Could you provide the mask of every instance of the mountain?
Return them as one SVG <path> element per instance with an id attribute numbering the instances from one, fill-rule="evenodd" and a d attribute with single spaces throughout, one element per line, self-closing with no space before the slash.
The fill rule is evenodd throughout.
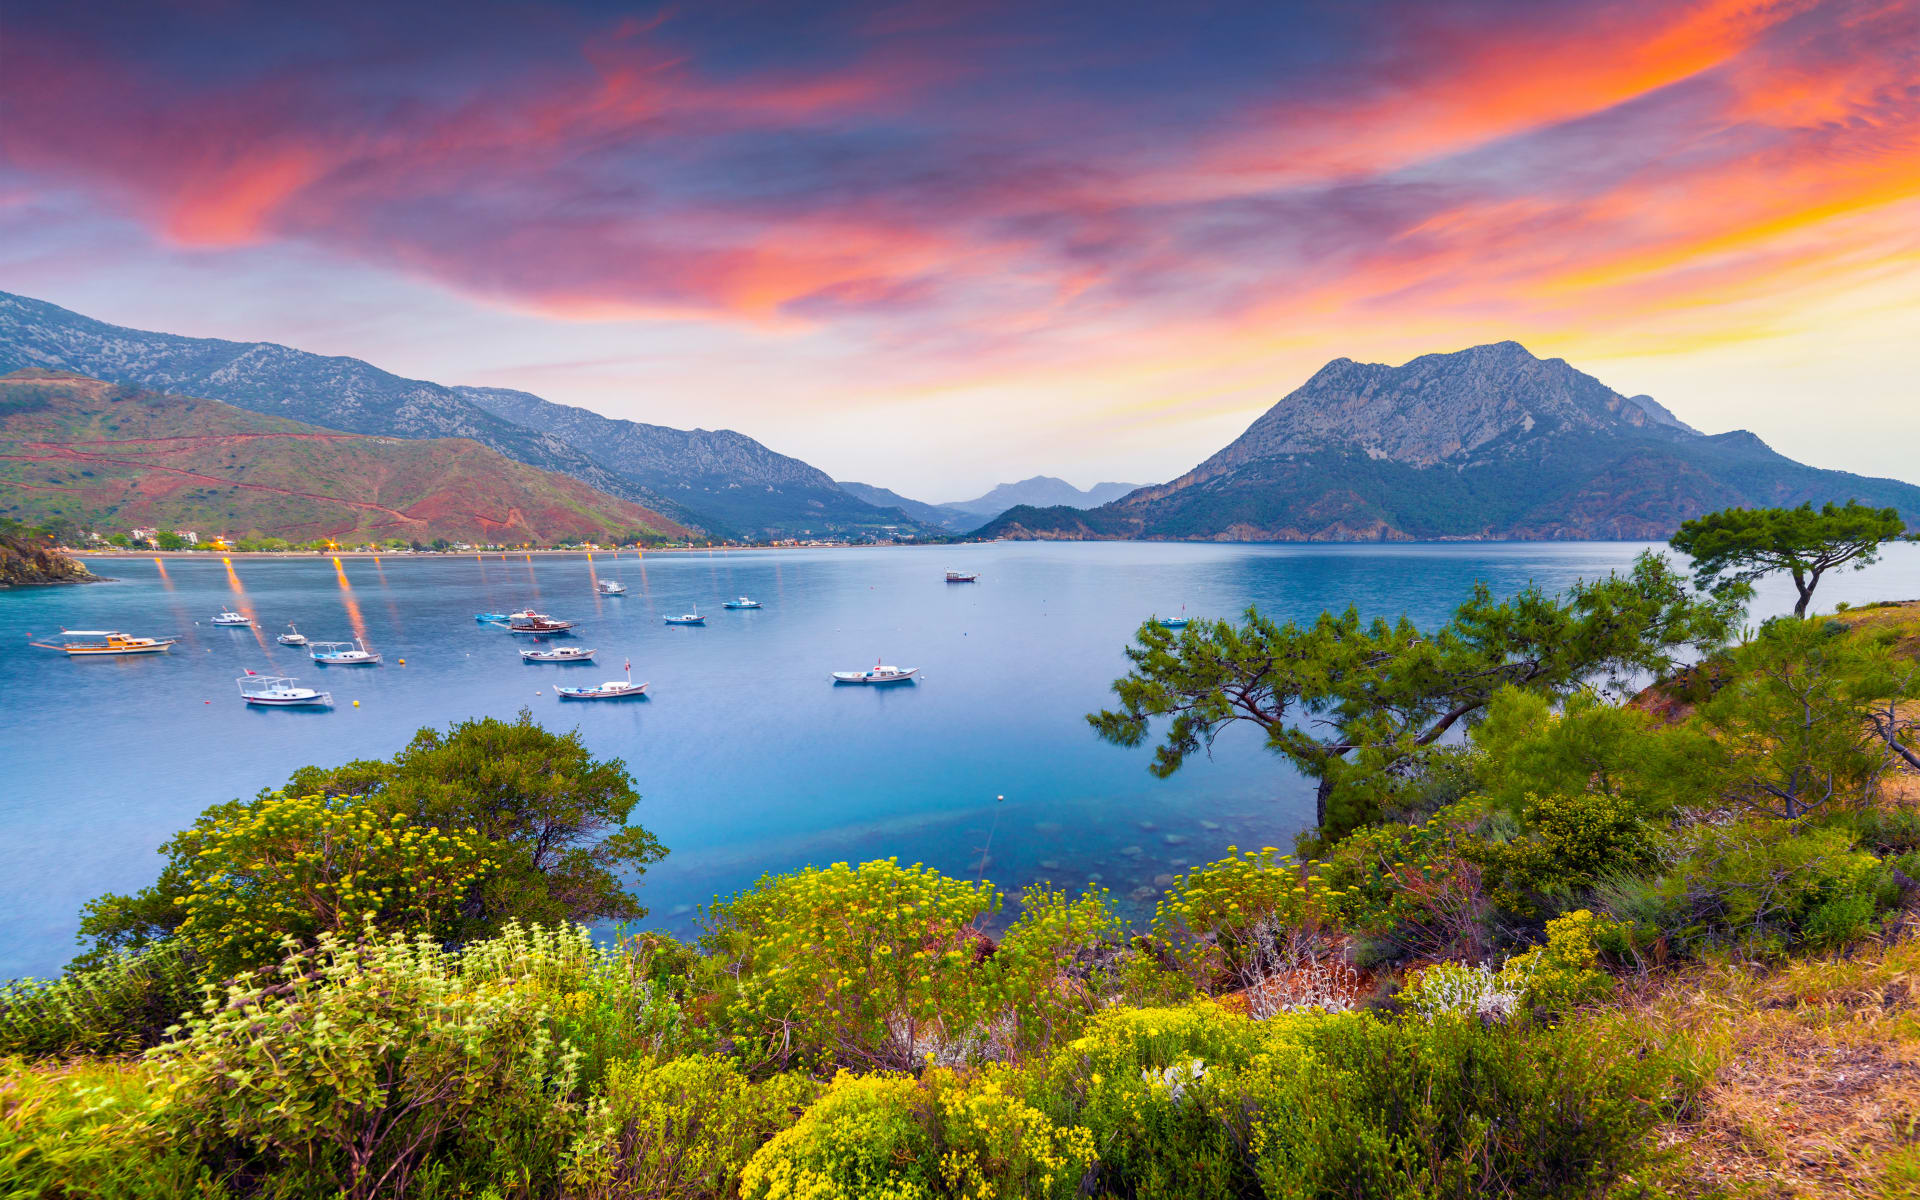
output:
<path id="1" fill-rule="evenodd" d="M 938 507 L 959 514 L 989 518 L 1016 506 L 1092 508 L 1117 499 L 1137 489 L 1141 485 L 1103 481 L 1084 491 L 1056 477 L 1036 476 L 1016 482 L 998 485 L 986 494 L 971 500 L 948 502 Z"/>
<path id="2" fill-rule="evenodd" d="M 357 359 L 317 355 L 270 343 L 188 337 L 113 326 L 42 301 L 0 291 L 0 371 L 30 367 L 60 370 L 144 388 L 209 397 L 264 415 L 294 419 L 333 430 L 413 439 L 452 437 L 471 439 L 517 462 L 568 475 L 595 489 L 641 504 L 716 536 L 884 535 L 890 525 L 928 533 L 912 519 L 873 506 L 841 491 L 826 474 L 737 433 L 677 430 L 609 419 L 502 388 L 458 388 L 397 376 Z"/>
<path id="3" fill-rule="evenodd" d="M 137 389 L 65 373 L 26 369 L 0 377 L 0 515 L 32 522 L 58 518 L 92 528 L 149 526 L 231 534 L 254 532 L 296 540 L 388 538 L 538 544 L 632 529 L 676 539 L 687 529 L 647 508 L 596 491 L 575 479 L 515 462 L 471 439 L 400 439 L 343 432 L 247 411 L 218 401 Z"/>
<path id="4" fill-rule="evenodd" d="M 959 532 L 976 527 L 980 523 L 978 518 L 971 519 L 945 507 L 911 499 L 885 488 L 858 482 L 836 481 L 838 487 L 857 498 L 876 507 L 898 509 L 914 520 L 928 526 Z"/>
<path id="5" fill-rule="evenodd" d="M 622 477 L 732 532 L 755 538 L 832 534 L 888 535 L 897 531 L 917 535 L 935 532 L 896 508 L 878 506 L 844 490 L 825 473 L 800 460 L 774 452 L 754 439 L 732 431 L 683 430 L 610 418 L 585 409 L 554 403 L 520 390 L 458 386 L 457 394 L 497 417 L 525 427 L 538 428 L 581 450 Z"/>
<path id="6" fill-rule="evenodd" d="M 984 536 L 1051 538 L 1141 538 L 1234 541 L 1472 539 L 1664 539 L 1685 519 L 1730 505 L 1767 506 L 1851 499 L 1900 509 L 1910 522 L 1920 522 L 1920 486 L 1809 467 L 1778 454 L 1748 431 L 1704 436 L 1648 397 L 1626 397 L 1559 359 L 1539 359 L 1513 341 L 1413 359 L 1400 368 L 1336 359 L 1257 419 L 1242 436 L 1184 476 L 1093 509 L 1022 507 L 1003 513 L 979 531 Z"/>

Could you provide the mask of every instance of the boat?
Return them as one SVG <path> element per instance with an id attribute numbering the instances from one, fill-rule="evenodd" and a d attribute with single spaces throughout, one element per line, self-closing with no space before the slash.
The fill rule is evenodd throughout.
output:
<path id="1" fill-rule="evenodd" d="M 61 635 L 64 640 L 58 643 L 29 642 L 34 647 L 61 651 L 70 655 L 123 655 L 168 652 L 178 639 L 168 638 L 139 637 L 116 631 L 93 630 L 69 630 L 62 628 Z"/>
<path id="2" fill-rule="evenodd" d="M 615 596 L 624 595 L 627 590 L 624 585 L 615 580 L 601 580 L 595 586 L 599 594 L 607 596 Z"/>
<path id="3" fill-rule="evenodd" d="M 372 665 L 381 663 L 381 655 L 377 652 L 368 651 L 359 639 L 351 641 L 324 641 L 310 642 L 310 660 L 325 665 Z"/>
<path id="4" fill-rule="evenodd" d="M 561 700 L 574 700 L 618 699 L 643 695 L 649 685 L 646 681 L 635 685 L 631 679 L 631 665 L 629 659 L 626 663 L 626 679 L 606 681 L 596 686 L 584 687 L 555 686 L 553 690 Z"/>
<path id="5" fill-rule="evenodd" d="M 876 662 L 875 667 L 861 671 L 832 672 L 836 684 L 856 684 L 869 685 L 901 683 L 911 681 L 920 668 L 905 668 Z"/>
<path id="6" fill-rule="evenodd" d="M 531 662 L 547 662 L 562 663 L 591 661 L 597 653 L 595 649 L 566 646 L 560 646 L 548 649 L 529 649 L 520 651 L 521 658 Z"/>
<path id="7" fill-rule="evenodd" d="M 697 605 L 694 610 L 678 616 L 667 616 L 663 618 L 665 623 L 669 625 L 704 626 L 705 618 L 697 613 Z"/>
<path id="8" fill-rule="evenodd" d="M 252 627 L 253 621 L 243 614 L 229 610 L 221 612 L 211 619 L 211 624 L 218 626 L 237 627 Z"/>
<path id="9" fill-rule="evenodd" d="M 295 625 L 289 621 L 287 633 L 277 635 L 276 641 L 283 645 L 294 646 L 302 646 L 307 644 L 308 640 L 304 635 L 299 633 Z"/>
<path id="10" fill-rule="evenodd" d="M 737 610 L 759 609 L 763 607 L 761 603 L 743 595 L 735 599 L 724 602 L 723 608 Z"/>
<path id="11" fill-rule="evenodd" d="M 526 609 L 509 615 L 506 627 L 512 633 L 522 635 L 564 634 L 574 627 L 574 622 L 560 619 L 530 609 Z"/>
<path id="12" fill-rule="evenodd" d="M 503 624 L 509 620 L 510 614 L 497 612 L 483 612 L 475 614 L 476 623 Z"/>
<path id="13" fill-rule="evenodd" d="M 948 570 L 945 575 L 945 583 L 973 583 L 978 581 L 978 573 L 967 573 Z"/>
<path id="14" fill-rule="evenodd" d="M 269 707 L 330 707 L 332 703 L 331 693 L 297 685 L 294 678 L 263 676 L 249 670 L 245 675 L 236 679 L 242 699 L 248 706 Z"/>
<path id="15" fill-rule="evenodd" d="M 1184 604 L 1181 613 L 1178 617 L 1160 618 L 1153 618 L 1155 622 L 1164 628 L 1171 630 L 1178 630 L 1186 628 L 1190 623 L 1190 619 L 1185 615 Z"/>

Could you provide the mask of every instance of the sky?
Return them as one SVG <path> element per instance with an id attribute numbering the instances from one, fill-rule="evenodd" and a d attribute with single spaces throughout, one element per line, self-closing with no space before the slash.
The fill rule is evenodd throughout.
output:
<path id="1" fill-rule="evenodd" d="M 941 502 L 1039 472 L 1073 480 L 1165 481 L 1204 459 L 1332 357 L 1388 362 L 1510 338 L 1663 404 L 1709 433 L 1740 427 L 1813 464 L 1920 481 L 1920 0 L 1554 3 L 1549 0 L 979 3 L 334 3 L 9 0 L 0 29 L 0 286 L 120 324 L 357 356 L 410 377 L 524 389 L 621 418 L 742 431 L 834 474 Z"/>

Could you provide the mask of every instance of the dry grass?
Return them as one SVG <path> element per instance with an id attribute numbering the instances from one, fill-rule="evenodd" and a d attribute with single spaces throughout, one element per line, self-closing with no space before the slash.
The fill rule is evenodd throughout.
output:
<path id="1" fill-rule="evenodd" d="M 1636 999 L 1641 1019 L 1658 1027 L 1682 1027 L 1719 1060 L 1719 1068 L 1683 1120 L 1666 1127 L 1661 1138 L 1676 1154 L 1668 1185 L 1676 1195 L 1799 1198 L 1884 1198 L 1920 1196 L 1920 938 L 1911 924 L 1888 941 L 1861 946 L 1847 958 L 1801 961 L 1776 971 L 1731 964 L 1692 972 Z"/>

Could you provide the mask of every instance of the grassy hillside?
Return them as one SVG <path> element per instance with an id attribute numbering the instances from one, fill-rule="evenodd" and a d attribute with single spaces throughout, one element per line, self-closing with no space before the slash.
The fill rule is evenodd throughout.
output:
<path id="1" fill-rule="evenodd" d="M 680 537 L 686 530 L 656 512 L 594 490 L 579 481 L 510 460 L 467 439 L 412 440 L 347 434 L 245 411 L 220 402 L 134 389 L 61 373 L 25 369 L 0 378 L 0 514 L 31 522 L 58 519 L 101 530 L 149 526 L 289 538 L 449 540 L 539 544 L 627 529 Z"/>

